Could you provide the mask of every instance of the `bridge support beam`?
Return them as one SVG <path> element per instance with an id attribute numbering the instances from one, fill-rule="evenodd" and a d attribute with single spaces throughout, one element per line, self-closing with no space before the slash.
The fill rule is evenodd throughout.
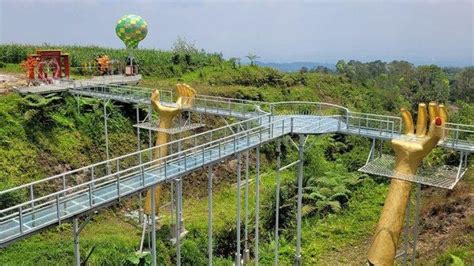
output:
<path id="1" fill-rule="evenodd" d="M 208 166 L 208 265 L 211 266 L 212 264 L 213 249 L 212 247 L 213 243 L 212 228 L 213 205 L 212 200 L 212 181 L 213 183 L 212 176 L 212 165 Z"/>
<path id="2" fill-rule="evenodd" d="M 245 153 L 245 185 L 244 206 L 245 218 L 244 224 L 245 222 L 244 229 L 244 245 L 243 258 L 244 264 L 248 263 L 250 260 L 250 252 L 248 244 L 248 235 L 249 213 L 248 208 L 249 202 L 248 198 L 249 194 L 249 151 L 248 149 Z"/>
<path id="3" fill-rule="evenodd" d="M 179 178 L 175 180 L 176 184 L 175 186 L 176 190 L 176 193 L 175 191 L 176 199 L 176 225 L 175 230 L 176 230 L 175 234 L 176 238 L 176 265 L 181 265 L 181 247 L 180 243 L 182 231 L 182 180 L 183 179 Z"/>
<path id="4" fill-rule="evenodd" d="M 151 249 L 152 261 L 152 265 L 155 266 L 157 265 L 156 248 L 156 201 L 155 194 L 157 193 L 151 193 L 151 242 Z M 155 185 L 152 189 L 153 192 L 156 188 L 156 186 Z"/>
<path id="5" fill-rule="evenodd" d="M 280 182 L 281 154 L 281 138 L 277 138 L 277 145 L 276 150 L 277 154 L 276 169 L 276 173 L 275 180 L 276 184 L 275 209 L 275 231 L 274 235 L 275 239 L 275 244 L 274 265 L 276 266 L 278 265 L 279 249 L 279 219 L 280 197 Z"/>
<path id="6" fill-rule="evenodd" d="M 397 259 L 402 258 L 401 264 L 404 266 L 408 265 L 409 255 L 408 251 L 411 244 L 412 251 L 410 264 L 414 266 L 416 261 L 416 251 L 417 243 L 419 232 L 419 220 L 421 197 L 421 185 L 422 184 L 418 183 L 414 185 L 416 186 L 414 203 L 410 200 L 408 201 L 405 216 L 404 233 L 403 250 L 398 253 L 394 258 Z M 414 204 L 413 217 L 413 223 L 411 226 L 411 210 Z M 411 236 L 411 241 L 409 240 Z"/>
<path id="7" fill-rule="evenodd" d="M 79 242 L 80 244 L 79 234 L 80 234 L 78 222 L 78 218 L 76 217 L 74 218 L 73 219 L 73 226 L 74 244 L 74 265 L 79 266 L 80 266 L 81 262 L 80 257 L 80 247 Z"/>
<path id="8" fill-rule="evenodd" d="M 81 232 L 84 228 L 87 223 L 91 220 L 92 216 L 88 216 L 86 220 L 80 225 L 79 224 L 79 220 L 77 215 L 73 219 L 73 232 L 74 240 L 73 244 L 74 248 L 74 265 L 79 266 L 81 265 L 80 250 L 80 234 Z"/>
<path id="9" fill-rule="evenodd" d="M 257 266 L 259 263 L 259 223 L 260 195 L 260 146 L 257 146 L 256 151 L 256 181 L 255 179 L 256 185 L 256 196 L 255 217 L 255 252 L 254 250 L 255 256 L 255 262 Z"/>
<path id="10" fill-rule="evenodd" d="M 301 134 L 299 135 L 298 156 L 299 161 L 298 168 L 298 184 L 297 207 L 297 231 L 296 248 L 295 261 L 295 265 L 299 266 L 302 265 L 301 250 L 301 238 L 302 216 L 302 204 L 303 182 L 303 176 L 304 154 L 304 147 L 306 136 Z"/>
<path id="11" fill-rule="evenodd" d="M 241 238 L 241 229 L 240 231 L 241 223 L 241 219 L 240 215 L 241 207 L 241 197 L 240 193 L 241 187 L 241 152 L 237 153 L 237 191 L 236 202 L 237 200 L 236 207 L 236 229 L 237 233 L 236 240 L 236 247 L 235 264 L 236 266 L 240 266 L 241 264 L 241 250 L 240 246 Z"/>

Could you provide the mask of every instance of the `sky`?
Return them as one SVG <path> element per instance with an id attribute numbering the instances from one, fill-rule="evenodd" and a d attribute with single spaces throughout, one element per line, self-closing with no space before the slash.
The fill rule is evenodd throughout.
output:
<path id="1" fill-rule="evenodd" d="M 407 60 L 417 64 L 437 64 L 447 66 L 459 66 L 474 65 L 474 0 L 456 1 L 410 0 L 372 1 L 355 0 L 349 1 L 336 0 L 330 1 L 223 1 L 196 0 L 192 1 L 110 0 L 0 0 L 0 43 L 57 44 L 95 45 L 120 48 L 124 46 L 115 34 L 115 25 L 119 18 L 126 14 L 141 15 L 148 23 L 148 35 L 138 47 L 169 50 L 179 36 L 210 52 L 222 52 L 225 58 L 236 57 L 243 58 L 250 53 L 258 55 L 260 62 L 310 62 L 333 63 L 340 59 L 349 60 L 371 61 L 379 59 L 384 61 Z"/>

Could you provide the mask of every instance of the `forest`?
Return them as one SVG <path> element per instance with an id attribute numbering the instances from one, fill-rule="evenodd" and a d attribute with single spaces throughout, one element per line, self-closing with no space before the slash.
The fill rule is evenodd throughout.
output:
<path id="1" fill-rule="evenodd" d="M 133 52 L 139 63 L 143 78 L 139 86 L 172 90 L 177 82 L 185 82 L 202 94 L 260 101 L 317 101 L 338 104 L 355 111 L 398 116 L 401 107 L 416 113 L 418 103 L 434 101 L 447 104 L 450 122 L 474 125 L 474 66 L 459 68 L 424 65 L 418 66 L 406 61 L 382 62 L 338 61 L 333 69 L 321 67 L 290 72 L 259 66 L 252 61 L 248 64 L 239 58 L 224 58 L 222 54 L 205 51 L 179 39 L 170 51 L 140 49 Z M 365 264 L 368 246 L 386 196 L 389 179 L 357 172 L 366 162 L 370 147 L 370 140 L 359 137 L 334 134 L 309 137 L 305 152 L 305 165 L 303 206 L 303 258 L 306 265 Z M 42 96 L 32 95 L 23 96 L 13 92 L 0 96 L 0 186 L 1 190 L 106 159 L 102 108 L 99 100 L 83 98 L 78 101 L 66 93 Z M 421 230 L 417 257 L 420 264 L 455 265 L 474 265 L 474 209 L 472 194 L 474 187 L 474 173 L 471 168 L 453 191 L 422 186 Z M 141 228 L 127 213 L 138 208 L 138 196 L 98 212 L 80 236 L 83 259 L 92 249 L 88 262 L 92 265 L 148 265 L 149 258 L 135 254 L 139 244 Z M 0 265 L 69 265 L 73 258 L 71 223 L 64 223 L 0 250 Z M 214 252 L 216 265 L 232 265 L 235 248 L 236 229 L 235 224 L 235 205 L 235 158 L 214 168 L 215 181 L 214 202 Z M 183 265 L 207 265 L 207 221 L 206 170 L 201 170 L 185 178 L 184 220 L 188 233 L 182 241 Z M 21 62 L 37 48 L 59 48 L 70 54 L 73 78 L 80 79 L 94 75 L 94 71 L 84 67 L 102 53 L 118 61 L 124 61 L 129 52 L 125 50 L 90 46 L 40 46 L 8 44 L 0 46 L 0 73 L 22 75 Z M 275 204 L 275 143 L 262 146 L 260 237 L 260 263 L 265 266 L 273 263 Z M 296 185 L 295 170 L 283 171 L 280 199 L 280 264 L 292 265 L 295 246 Z M 109 133 L 111 156 L 119 156 L 136 150 L 137 137 L 132 126 L 136 118 L 132 105 L 115 103 L 106 106 L 110 112 Z M 169 241 L 169 215 L 165 210 L 160 218 L 157 253 L 161 264 L 170 266 L 174 261 L 175 248 Z M 436 148 L 423 163 L 426 167 L 444 164 L 457 165 L 457 154 Z M 250 187 L 249 246 L 254 244 L 255 182 Z M 289 139 L 283 139 L 283 164 L 293 162 L 298 155 Z M 0 206 L 7 206 L 28 196 L 19 194 L 11 197 L 0 197 Z M 218 125 L 223 122 L 215 118 L 207 118 L 206 125 Z M 384 152 L 391 153 L 390 143 L 384 143 Z M 147 147 L 146 138 L 142 137 L 140 146 Z M 255 153 L 251 153 L 251 160 L 255 161 Z M 251 176 L 256 175 L 252 165 Z"/>

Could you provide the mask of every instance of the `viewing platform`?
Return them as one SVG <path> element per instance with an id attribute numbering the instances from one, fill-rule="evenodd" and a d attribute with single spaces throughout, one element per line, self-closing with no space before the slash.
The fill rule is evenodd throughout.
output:
<path id="1" fill-rule="evenodd" d="M 82 87 L 86 87 L 96 85 L 135 85 L 142 79 L 141 75 L 128 76 L 120 75 L 111 75 L 107 76 L 97 76 L 90 79 L 78 80 L 58 80 L 53 82 L 53 84 L 44 84 L 37 86 L 32 86 L 22 87 L 14 89 L 16 92 L 23 94 L 33 93 L 34 94 L 46 94 L 58 92 L 63 92 L 68 90 Z"/>

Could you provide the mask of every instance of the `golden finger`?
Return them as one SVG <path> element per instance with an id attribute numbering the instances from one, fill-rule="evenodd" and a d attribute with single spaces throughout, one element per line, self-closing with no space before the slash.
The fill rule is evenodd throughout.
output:
<path id="1" fill-rule="evenodd" d="M 418 107 L 418 112 L 416 128 L 416 135 L 418 136 L 422 136 L 426 134 L 427 130 L 427 123 L 428 121 L 426 104 L 422 103 L 420 103 Z"/>
<path id="2" fill-rule="evenodd" d="M 433 102 L 430 102 L 429 105 L 428 110 L 429 112 L 430 124 L 434 122 L 437 116 L 439 116 L 439 108 L 437 104 Z"/>
<path id="3" fill-rule="evenodd" d="M 446 107 L 442 104 L 440 104 L 439 107 L 439 115 L 442 120 L 442 122 L 443 124 L 447 122 L 448 120 L 448 113 Z"/>
<path id="4" fill-rule="evenodd" d="M 176 86 L 176 89 L 179 96 L 182 96 L 183 92 L 182 94 L 182 85 L 178 83 Z"/>
<path id="5" fill-rule="evenodd" d="M 402 115 L 402 119 L 404 123 L 405 126 L 404 131 L 405 134 L 412 134 L 414 133 L 414 129 L 413 120 L 411 114 L 406 109 L 402 108 L 401 111 Z"/>

